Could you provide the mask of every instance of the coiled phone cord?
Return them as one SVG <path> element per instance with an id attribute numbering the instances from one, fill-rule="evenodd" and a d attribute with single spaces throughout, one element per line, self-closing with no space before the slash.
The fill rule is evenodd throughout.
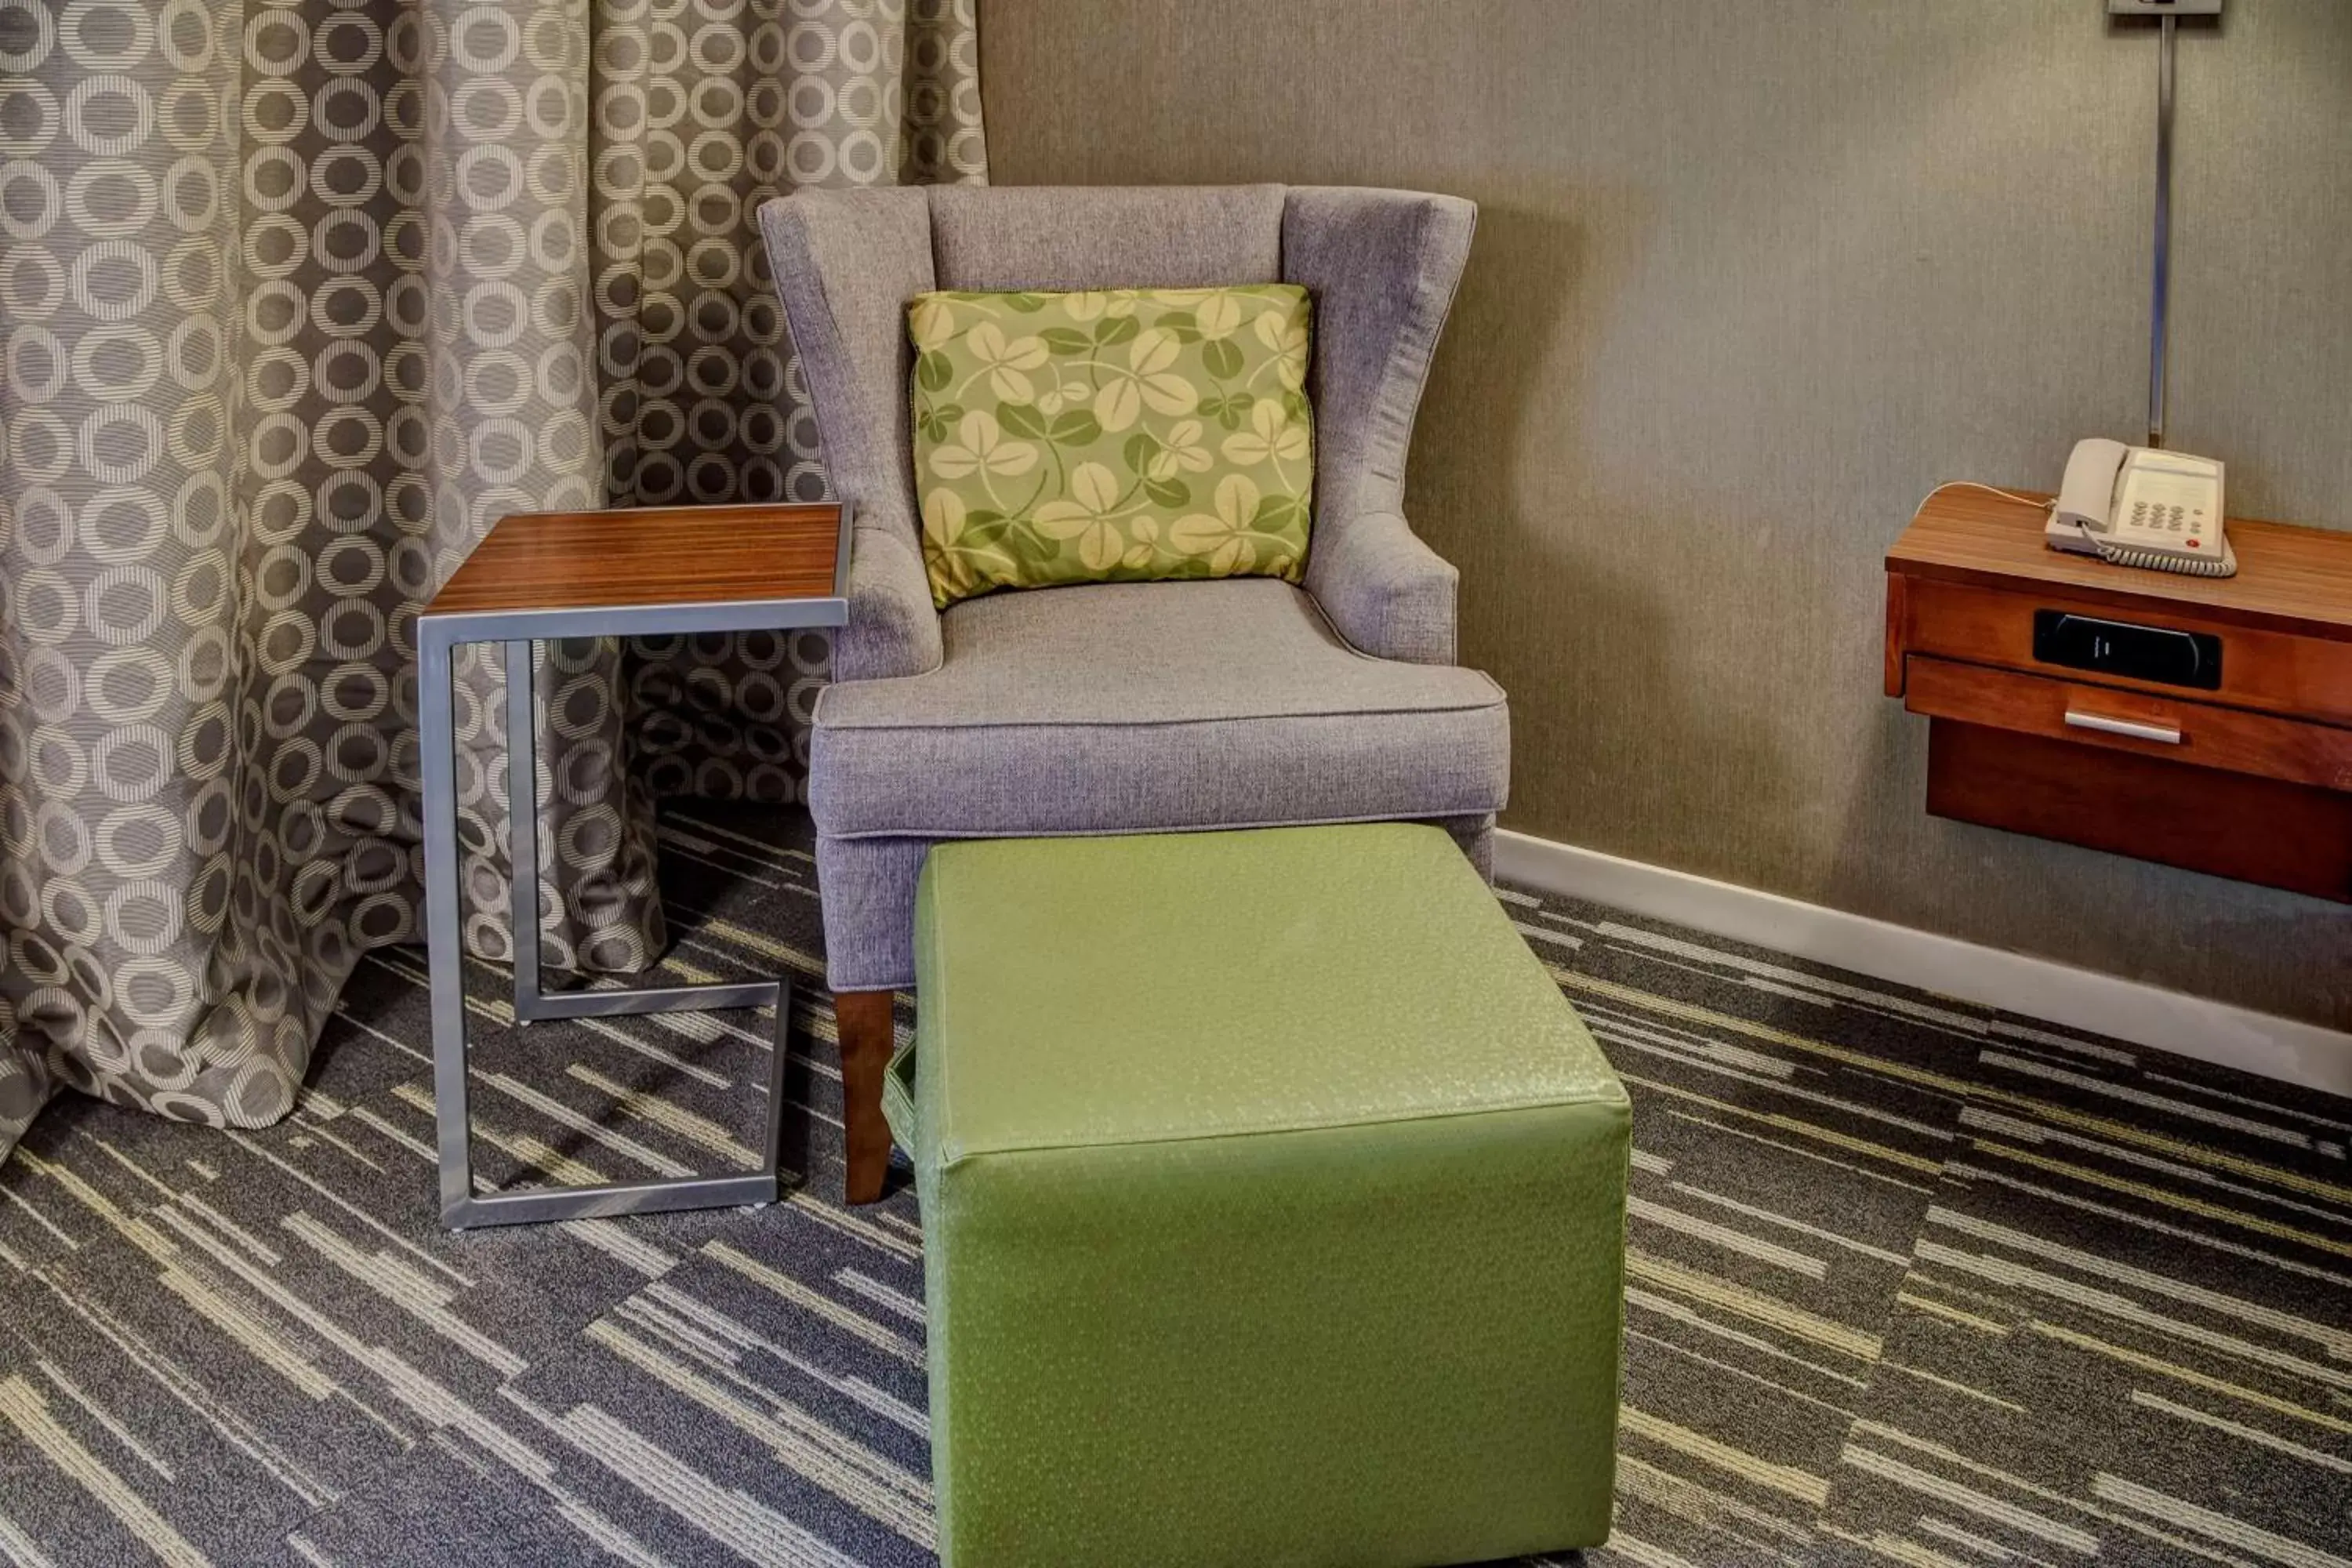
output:
<path id="1" fill-rule="evenodd" d="M 2084 536 L 2092 542 L 2104 561 L 2114 563 L 2208 578 L 2233 576 L 2237 569 L 2234 562 L 2224 556 L 2198 559 L 2184 558 L 2104 542 L 2088 530 L 2084 530 Z"/>

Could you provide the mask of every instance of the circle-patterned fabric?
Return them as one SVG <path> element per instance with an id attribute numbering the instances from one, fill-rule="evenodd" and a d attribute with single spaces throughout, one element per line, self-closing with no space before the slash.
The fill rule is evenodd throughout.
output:
<path id="1" fill-rule="evenodd" d="M 792 187 L 983 178 L 972 0 L 0 0 L 0 1154 L 58 1084 L 190 1121 L 259 1126 L 289 1109 L 318 1028 L 361 951 L 421 936 L 413 616 L 491 521 L 511 510 L 824 496 L 825 481 L 751 214 Z M 631 971 L 659 949 L 648 792 L 792 799 L 803 789 L 807 712 L 828 666 L 821 636 L 552 644 L 541 650 L 542 936 L 550 964 Z M 457 698 L 466 940 L 484 958 L 508 956 L 503 681 L 488 649 L 461 658 Z"/>

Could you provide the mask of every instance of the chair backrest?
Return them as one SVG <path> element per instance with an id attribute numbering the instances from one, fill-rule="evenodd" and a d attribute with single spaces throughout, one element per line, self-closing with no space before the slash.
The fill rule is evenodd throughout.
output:
<path id="1" fill-rule="evenodd" d="M 1033 289 L 1056 290 L 1114 287 L 1195 287 L 1279 281 L 1285 192 L 1282 186 L 1266 184 L 1222 187 L 934 187 L 930 193 L 932 252 L 940 289 L 982 290 Z"/>
<path id="2" fill-rule="evenodd" d="M 1309 388 L 1317 426 L 1316 530 L 1341 527 L 1357 516 L 1400 509 L 1411 432 L 1429 366 L 1468 251 L 1475 208 L 1457 197 L 1364 188 L 1250 185 L 1216 187 L 943 187 L 801 192 L 763 205 L 760 215 L 789 329 L 800 355 L 835 490 L 859 506 L 863 523 L 916 531 L 908 387 L 912 358 L 903 322 L 907 300 L 930 289 L 1043 289 L 1294 281 L 1308 288 L 1317 310 Z"/>

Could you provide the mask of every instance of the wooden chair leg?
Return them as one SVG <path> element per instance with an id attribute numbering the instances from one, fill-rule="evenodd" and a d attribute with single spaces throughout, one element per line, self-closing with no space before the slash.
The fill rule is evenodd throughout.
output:
<path id="1" fill-rule="evenodd" d="M 834 998 L 842 1068 L 846 1166 L 845 1198 L 852 1205 L 874 1203 L 881 1196 L 893 1140 L 883 1112 L 884 1080 L 895 1047 L 893 993 L 885 990 L 836 994 Z"/>

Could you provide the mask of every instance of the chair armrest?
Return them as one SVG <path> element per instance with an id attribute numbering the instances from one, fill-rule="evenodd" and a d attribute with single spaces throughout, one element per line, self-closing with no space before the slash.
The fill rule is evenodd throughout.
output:
<path id="1" fill-rule="evenodd" d="M 881 679 L 926 674 L 939 668 L 943 659 L 940 626 L 923 565 L 905 530 L 861 509 L 854 527 L 847 589 L 848 620 L 834 637 L 834 679 L 841 680 Z"/>
<path id="2" fill-rule="evenodd" d="M 1318 529 L 1311 541 L 1305 585 L 1344 639 L 1358 650 L 1383 658 L 1427 664 L 1453 664 L 1455 660 L 1455 604 L 1458 572 L 1413 533 L 1402 515 L 1390 510 L 1360 515 L 1339 526 Z"/>

